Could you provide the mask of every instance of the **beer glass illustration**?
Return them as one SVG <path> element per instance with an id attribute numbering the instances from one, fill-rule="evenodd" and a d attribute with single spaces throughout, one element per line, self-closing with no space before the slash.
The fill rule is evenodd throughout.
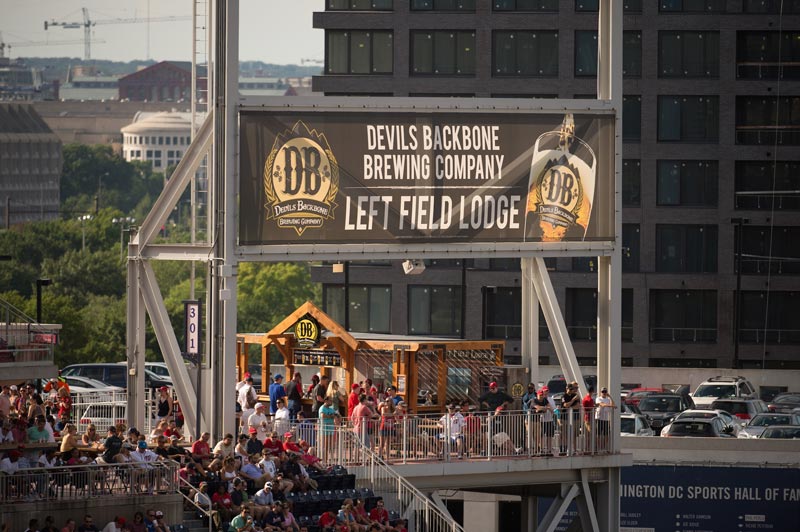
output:
<path id="1" fill-rule="evenodd" d="M 530 170 L 525 218 L 524 241 L 558 242 L 567 239 L 584 240 L 588 229 L 594 197 L 596 177 L 596 157 L 591 147 L 584 141 L 576 136 L 573 114 L 566 114 L 559 129 L 543 133 L 536 139 Z"/>

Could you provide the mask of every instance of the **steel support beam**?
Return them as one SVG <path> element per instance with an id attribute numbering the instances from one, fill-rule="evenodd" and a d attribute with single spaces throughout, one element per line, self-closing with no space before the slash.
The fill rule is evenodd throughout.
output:
<path id="1" fill-rule="evenodd" d="M 180 348 L 166 309 L 152 266 L 147 261 L 141 261 L 139 274 L 140 284 L 140 293 L 143 298 L 157 339 L 169 371 L 185 420 L 185 427 L 191 432 L 195 430 L 198 411 L 195 390 L 183 360 Z M 202 418 L 200 426 L 204 426 Z"/>
<path id="2" fill-rule="evenodd" d="M 554 532 L 565 512 L 571 503 L 579 493 L 579 489 L 577 484 L 574 483 L 566 485 L 562 485 L 562 492 L 560 496 L 555 498 L 542 520 L 536 532 Z"/>
<path id="3" fill-rule="evenodd" d="M 140 290 L 140 260 L 135 258 L 138 247 L 134 244 L 129 244 L 129 258 L 127 262 L 126 341 L 126 357 L 128 373 L 127 379 L 128 403 L 126 412 L 128 427 L 138 427 L 143 429 L 145 416 L 145 384 L 144 373 L 146 330 L 145 307 Z M 132 229 L 131 240 L 136 239 Z"/>
<path id="4" fill-rule="evenodd" d="M 521 302 L 522 306 L 521 313 L 522 335 L 521 345 L 522 351 L 522 365 L 528 369 L 530 382 L 536 383 L 539 378 L 539 304 L 533 282 L 533 258 L 521 258 L 522 287 Z"/>

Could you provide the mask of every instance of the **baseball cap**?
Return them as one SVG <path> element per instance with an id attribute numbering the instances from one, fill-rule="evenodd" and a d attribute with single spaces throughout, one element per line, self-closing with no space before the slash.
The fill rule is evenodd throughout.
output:
<path id="1" fill-rule="evenodd" d="M 351 389 L 355 390 L 360 388 L 359 384 L 355 383 L 351 386 Z"/>
<path id="2" fill-rule="evenodd" d="M 387 393 L 389 391 L 396 391 L 396 388 L 393 386 L 388 386 L 386 389 Z"/>
<path id="3" fill-rule="evenodd" d="M 538 391 L 538 393 L 547 393 L 549 392 L 549 388 L 546 386 L 542 386 Z"/>
<path id="4" fill-rule="evenodd" d="M 273 485 L 274 484 L 270 481 L 267 481 L 264 486 L 264 488 L 272 489 Z"/>
<path id="5" fill-rule="evenodd" d="M 608 391 L 607 387 L 603 387 L 602 389 L 601 387 L 601 392 L 608 392 Z"/>
<path id="6" fill-rule="evenodd" d="M 147 447 L 147 443 L 144 441 L 139 441 L 138 444 L 138 448 L 142 449 L 146 449 Z"/>
<path id="7" fill-rule="evenodd" d="M 8 452 L 9 459 L 10 458 L 19 458 L 23 455 L 22 454 L 20 451 L 16 450 L 12 450 Z"/>
<path id="8" fill-rule="evenodd" d="M 293 437 L 293 435 L 292 433 L 287 431 L 287 432 L 284 433 L 284 438 L 289 438 Z"/>
<path id="9" fill-rule="evenodd" d="M 276 374 L 273 379 L 275 380 L 279 380 L 283 378 L 284 377 L 280 374 Z"/>
<path id="10" fill-rule="evenodd" d="M 162 511 L 159 510 L 155 512 L 156 517 L 163 517 L 163 515 L 164 515 Z"/>
<path id="11" fill-rule="evenodd" d="M 170 437 L 171 440 L 177 440 L 180 438 L 177 435 L 173 434 Z"/>
<path id="12" fill-rule="evenodd" d="M 126 520 L 124 517 L 120 516 L 116 518 L 116 522 L 119 524 L 124 526 L 126 524 Z"/>
<path id="13" fill-rule="evenodd" d="M 243 376 L 246 379 L 250 377 L 251 377 L 251 373 L 249 372 L 245 372 Z"/>
<path id="14" fill-rule="evenodd" d="M 129 434 L 139 434 L 139 432 L 135 427 L 131 427 L 127 432 Z"/>
<path id="15" fill-rule="evenodd" d="M 257 429 L 254 427 L 249 427 L 248 431 L 250 434 L 254 434 L 257 433 Z"/>
<path id="16" fill-rule="evenodd" d="M 10 390 L 15 391 L 19 390 L 17 389 L 19 388 L 15 385 L 11 385 L 10 388 Z"/>
<path id="17" fill-rule="evenodd" d="M 166 386 L 161 386 L 159 389 L 159 391 L 167 391 L 170 389 Z"/>
<path id="18" fill-rule="evenodd" d="M 489 388 L 496 388 L 498 387 L 497 382 L 494 381 L 489 383 Z"/>
<path id="19" fill-rule="evenodd" d="M 257 402 L 254 407 L 255 409 L 262 408 L 265 406 L 263 403 L 259 402 Z"/>

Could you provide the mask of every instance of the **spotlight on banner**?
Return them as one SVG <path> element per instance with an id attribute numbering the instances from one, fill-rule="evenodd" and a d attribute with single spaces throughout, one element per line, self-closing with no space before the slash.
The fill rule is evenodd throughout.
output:
<path id="1" fill-rule="evenodd" d="M 407 275 L 417 275 L 422 273 L 425 269 L 425 263 L 421 260 L 405 260 L 402 264 L 404 273 Z"/>

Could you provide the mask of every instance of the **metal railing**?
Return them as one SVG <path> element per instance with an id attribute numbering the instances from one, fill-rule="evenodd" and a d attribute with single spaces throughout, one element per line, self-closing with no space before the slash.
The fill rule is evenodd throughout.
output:
<path id="1" fill-rule="evenodd" d="M 0 363 L 37 362 L 41 361 L 48 362 L 53 362 L 53 331 L 36 323 L 35 320 L 5 300 L 0 299 Z"/>
<path id="2" fill-rule="evenodd" d="M 650 327 L 650 342 L 714 342 L 717 338 L 717 329 L 713 328 L 680 328 L 658 327 Z"/>
<path id="3" fill-rule="evenodd" d="M 93 498 L 111 498 L 123 495 L 170 493 L 178 491 L 177 471 L 178 463 L 171 461 L 157 461 L 146 463 L 103 464 L 90 463 L 71 466 L 62 466 L 50 468 L 22 468 L 12 475 L 0 475 L 0 500 L 4 503 L 13 501 L 28 502 L 43 500 L 83 500 Z"/>
<path id="4" fill-rule="evenodd" d="M 198 487 L 193 485 L 178 475 L 179 492 L 184 499 L 185 503 L 192 507 L 191 511 L 195 512 L 199 519 L 204 520 L 204 528 L 206 523 L 209 532 L 212 532 L 214 528 L 214 512 L 211 508 L 206 509 L 197 504 L 193 499 L 192 494 L 200 490 Z"/>
<path id="5" fill-rule="evenodd" d="M 340 435 L 344 447 L 352 449 L 353 454 L 361 457 L 361 464 L 350 469 L 356 476 L 356 487 L 370 489 L 376 497 L 383 497 L 386 506 L 398 512 L 399 518 L 407 520 L 407 529 L 413 531 L 423 530 L 427 532 L 463 532 L 463 528 L 448 514 L 406 480 L 368 447 L 364 445 L 360 437 L 351 431 L 342 430 Z"/>
<path id="6" fill-rule="evenodd" d="M 379 419 L 354 425 L 352 420 L 343 420 L 342 424 L 334 427 L 317 424 L 316 445 L 317 455 L 326 462 L 346 466 L 362 464 L 367 458 L 360 451 L 367 449 L 375 453 L 387 463 L 403 464 L 430 461 L 451 461 L 464 459 L 531 458 L 546 456 L 559 456 L 593 455 L 615 453 L 612 435 L 618 428 L 611 412 L 601 414 L 604 419 L 598 419 L 597 409 L 580 409 L 566 411 L 559 410 L 540 413 L 512 411 L 497 414 L 473 413 L 462 416 L 463 421 L 450 421 L 440 414 L 428 415 L 409 415 L 394 419 L 390 426 L 381 423 Z"/>
<path id="7" fill-rule="evenodd" d="M 79 426 L 79 433 L 91 423 L 95 426 L 99 435 L 104 435 L 110 425 L 127 424 L 127 403 L 128 399 L 127 392 L 100 392 L 73 394 L 73 400 L 71 410 L 71 421 Z M 155 407 L 152 390 L 145 390 L 145 427 L 136 427 L 144 434 L 148 434 L 152 429 L 155 411 Z"/>

